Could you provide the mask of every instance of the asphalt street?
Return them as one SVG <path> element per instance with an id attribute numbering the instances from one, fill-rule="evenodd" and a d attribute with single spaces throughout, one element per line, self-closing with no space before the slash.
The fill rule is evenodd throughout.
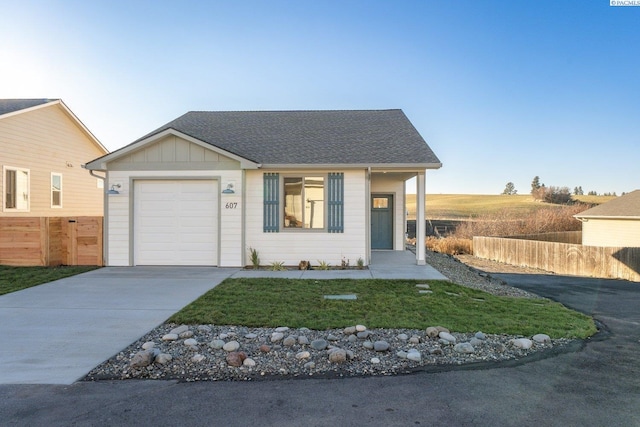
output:
<path id="1" fill-rule="evenodd" d="M 640 426 L 640 284 L 623 281 L 547 275 L 497 275 L 511 284 L 553 299 L 575 309 L 594 316 L 602 325 L 602 332 L 571 352 L 529 362 L 471 369 L 464 368 L 441 372 L 421 372 L 405 376 L 340 379 L 298 379 L 256 382 L 212 382 L 186 383 L 155 381 L 80 382 L 69 385 L 0 385 L 0 424 L 5 425 L 91 425 L 95 426 L 142 425 L 245 426 L 249 425 L 308 426 L 338 425 L 343 426 L 376 425 L 518 426 Z M 11 345 L 10 330 L 6 336 L 3 345 Z"/>

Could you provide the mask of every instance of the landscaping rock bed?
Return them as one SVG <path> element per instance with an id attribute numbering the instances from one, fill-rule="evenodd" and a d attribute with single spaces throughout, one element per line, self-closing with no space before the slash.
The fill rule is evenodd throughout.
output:
<path id="1" fill-rule="evenodd" d="M 406 373 L 432 366 L 451 366 L 482 362 L 497 362 L 525 357 L 533 353 L 566 345 L 570 340 L 550 340 L 548 336 L 540 334 L 530 338 L 502 335 L 455 333 L 441 327 L 432 327 L 425 330 L 385 329 L 368 329 L 362 325 L 323 331 L 282 328 L 255 328 L 206 325 L 192 326 L 167 324 L 157 328 L 89 373 L 84 380 L 125 379 L 175 379 L 189 381 L 214 380 L 251 380 L 284 377 L 317 377 L 390 375 Z"/>

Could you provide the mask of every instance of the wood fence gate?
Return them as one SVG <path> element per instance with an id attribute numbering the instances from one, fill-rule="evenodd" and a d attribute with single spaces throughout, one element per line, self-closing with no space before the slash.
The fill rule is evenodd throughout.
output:
<path id="1" fill-rule="evenodd" d="M 44 217 L 0 218 L 0 265 L 25 266 L 91 265 L 103 266 L 103 217 L 86 217 Z"/>

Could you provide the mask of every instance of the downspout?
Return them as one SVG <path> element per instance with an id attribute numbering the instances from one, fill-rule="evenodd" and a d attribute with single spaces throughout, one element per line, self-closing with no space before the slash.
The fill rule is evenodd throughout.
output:
<path id="1" fill-rule="evenodd" d="M 96 175 L 94 172 L 94 170 L 89 170 L 90 175 L 91 175 L 99 179 L 103 180 L 103 182 L 106 182 L 106 177 L 104 176 Z M 86 169 L 86 165 L 81 165 L 81 167 Z"/>
<path id="2" fill-rule="evenodd" d="M 88 170 L 91 176 L 95 177 L 103 181 L 103 235 L 102 242 L 103 240 L 103 245 L 102 252 L 103 250 L 102 258 L 102 262 L 103 266 L 107 266 L 108 242 L 108 238 L 107 240 L 108 232 L 107 214 L 108 206 L 108 201 L 106 192 L 104 190 L 106 187 L 106 176 L 102 176 L 95 174 L 94 170 Z M 82 168 L 86 169 L 86 165 L 81 165 Z"/>

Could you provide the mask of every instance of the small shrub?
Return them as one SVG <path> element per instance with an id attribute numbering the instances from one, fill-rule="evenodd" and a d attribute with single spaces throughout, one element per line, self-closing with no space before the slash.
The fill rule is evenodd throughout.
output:
<path id="1" fill-rule="evenodd" d="M 316 269 L 321 270 L 328 270 L 330 269 L 330 265 L 328 262 L 324 261 L 322 261 L 318 260 L 319 265 L 316 268 Z"/>
<path id="2" fill-rule="evenodd" d="M 275 261 L 271 263 L 271 270 L 274 271 L 283 271 L 287 269 L 284 266 L 284 262 L 281 262 Z"/>
<path id="3" fill-rule="evenodd" d="M 357 268 L 359 269 L 363 269 L 364 267 L 364 262 L 363 258 L 359 257 L 357 261 Z"/>
<path id="4" fill-rule="evenodd" d="M 341 269 L 348 269 L 349 267 L 349 260 L 343 257 L 341 261 Z"/>
<path id="5" fill-rule="evenodd" d="M 259 269 L 260 265 L 260 260 L 259 255 L 257 250 L 250 247 L 249 246 L 250 257 L 250 261 L 254 269 Z"/>

